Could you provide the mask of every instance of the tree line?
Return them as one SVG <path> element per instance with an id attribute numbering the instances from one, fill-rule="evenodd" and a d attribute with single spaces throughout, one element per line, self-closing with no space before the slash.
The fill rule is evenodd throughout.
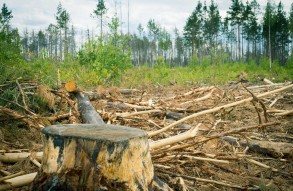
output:
<path id="1" fill-rule="evenodd" d="M 252 60 L 259 63 L 262 58 L 269 58 L 271 62 L 276 62 L 282 65 L 288 65 L 288 60 L 292 57 L 293 49 L 293 2 L 292 4 L 289 13 L 285 12 L 281 1 L 277 4 L 268 1 L 264 10 L 261 10 L 259 3 L 255 0 L 244 2 L 240 0 L 232 0 L 226 17 L 221 17 L 217 3 L 212 0 L 208 3 L 199 1 L 193 11 L 187 19 L 184 27 L 182 30 L 175 28 L 173 32 L 169 32 L 154 19 L 150 19 L 145 26 L 139 24 L 136 32 L 132 34 L 120 32 L 118 29 L 122 22 L 118 17 L 117 12 L 108 23 L 105 17 L 108 9 L 105 5 L 104 0 L 98 0 L 97 5 L 90 14 L 93 18 L 97 19 L 100 30 L 98 41 L 103 44 L 111 42 L 113 46 L 120 46 L 125 53 L 130 51 L 132 63 L 136 66 L 140 66 L 146 64 L 152 67 L 162 64 L 167 64 L 171 66 L 185 66 L 189 64 L 201 64 L 207 60 L 211 64 L 216 64 L 238 62 L 248 63 Z M 62 61 L 68 58 L 78 58 L 86 46 L 89 50 L 89 44 L 95 41 L 94 36 L 89 29 L 83 32 L 84 43 L 80 45 L 76 42 L 77 32 L 74 26 L 70 24 L 70 14 L 63 8 L 61 3 L 58 4 L 55 16 L 56 22 L 48 25 L 47 29 L 37 31 L 28 31 L 28 28 L 20 35 L 17 29 L 11 28 L 10 21 L 13 16 L 5 4 L 3 4 L 0 15 L 1 29 L 0 37 L 1 39 L 1 50 L 2 59 L 9 57 L 9 51 L 2 52 L 9 49 L 3 47 L 9 47 L 29 61 L 35 59 L 52 59 L 58 61 Z"/>

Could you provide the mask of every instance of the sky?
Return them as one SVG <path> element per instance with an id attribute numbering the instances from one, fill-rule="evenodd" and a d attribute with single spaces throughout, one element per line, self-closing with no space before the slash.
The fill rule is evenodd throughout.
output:
<path id="1" fill-rule="evenodd" d="M 18 28 L 21 34 L 27 28 L 29 32 L 33 30 L 37 31 L 46 29 L 50 23 L 54 24 L 56 23 L 55 16 L 59 2 L 61 2 L 62 6 L 70 13 L 70 24 L 72 24 L 79 30 L 85 30 L 88 28 L 98 35 L 99 27 L 98 20 L 91 17 L 91 14 L 95 8 L 98 0 L 0 0 L 1 8 L 4 2 L 11 11 L 12 9 L 13 18 L 11 21 L 12 26 Z M 128 1 L 129 1 L 129 23 L 130 33 L 137 32 L 137 28 L 140 23 L 145 29 L 147 24 L 150 19 L 154 19 L 163 28 L 170 32 L 174 31 L 175 27 L 182 31 L 186 21 L 194 9 L 198 1 L 199 0 L 104 0 L 108 11 L 106 17 L 108 21 L 113 17 L 116 11 L 118 17 L 123 20 L 122 28 L 123 32 L 127 33 L 127 19 Z M 225 16 L 227 10 L 229 9 L 231 0 L 214 0 L 218 5 L 221 15 Z M 289 12 L 290 7 L 292 0 L 281 0 L 284 5 L 285 10 Z M 268 0 L 258 0 L 262 8 L 262 10 Z M 278 4 L 279 0 L 275 0 Z"/>

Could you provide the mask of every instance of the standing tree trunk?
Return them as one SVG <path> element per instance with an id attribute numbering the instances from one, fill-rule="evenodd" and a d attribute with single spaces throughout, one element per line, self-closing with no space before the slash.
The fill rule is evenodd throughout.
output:
<path id="1" fill-rule="evenodd" d="M 60 27 L 60 47 L 59 52 L 60 56 L 59 54 L 60 58 L 60 61 L 62 61 L 62 31 Z"/>

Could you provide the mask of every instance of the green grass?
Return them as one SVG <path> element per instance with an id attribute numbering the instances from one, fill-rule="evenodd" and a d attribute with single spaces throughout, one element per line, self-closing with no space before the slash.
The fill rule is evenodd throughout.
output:
<path id="1" fill-rule="evenodd" d="M 121 81 L 111 81 L 106 85 L 111 85 L 127 87 L 136 87 L 142 85 L 159 85 L 167 86 L 174 82 L 180 85 L 189 84 L 197 84 L 201 85 L 206 84 L 211 85 L 213 84 L 220 85 L 239 80 L 237 76 L 243 73 L 247 73 L 247 80 L 252 83 L 259 83 L 263 78 L 267 78 L 275 82 L 293 81 L 293 63 L 283 66 L 273 63 L 272 69 L 269 68 L 269 63 L 267 59 L 262 59 L 259 66 L 252 61 L 247 64 L 243 63 L 221 64 L 210 65 L 208 60 L 202 63 L 201 65 L 194 63 L 186 67 L 171 67 L 166 63 L 155 64 L 155 68 L 151 68 L 146 65 L 139 67 L 133 67 L 126 70 L 121 79 Z M 35 80 L 42 84 L 55 88 L 57 83 L 57 71 L 59 68 L 61 79 L 64 82 L 71 80 L 75 80 L 82 89 L 88 89 L 97 87 L 99 85 L 103 85 L 105 81 L 98 72 L 84 65 L 80 65 L 79 61 L 74 58 L 62 63 L 57 63 L 52 60 L 37 60 L 31 63 L 24 62 L 13 65 L 1 76 L 2 80 L 13 80 L 22 76 L 22 79 Z"/>
<path id="2" fill-rule="evenodd" d="M 293 77 L 293 68 L 282 66 L 276 64 L 270 69 L 265 65 L 268 63 L 264 63 L 261 65 L 257 65 L 252 62 L 248 64 L 238 63 L 231 64 L 211 65 L 198 65 L 186 67 L 177 67 L 173 68 L 167 67 L 159 67 L 151 68 L 144 66 L 137 68 L 132 68 L 127 70 L 124 76 L 123 80 L 122 85 L 126 87 L 133 87 L 144 84 L 145 85 L 154 85 L 158 84 L 163 85 L 168 85 L 172 82 L 176 81 L 176 83 L 180 85 L 193 83 L 194 84 L 213 84 L 220 85 L 239 80 L 238 76 L 242 73 L 247 73 L 247 80 L 252 83 L 256 83 L 260 82 L 263 78 L 267 78 L 275 82 L 292 81 Z"/>

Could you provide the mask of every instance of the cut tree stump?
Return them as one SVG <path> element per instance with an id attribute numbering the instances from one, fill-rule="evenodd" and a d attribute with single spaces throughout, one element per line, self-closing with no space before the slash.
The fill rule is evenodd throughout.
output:
<path id="1" fill-rule="evenodd" d="M 147 134 L 142 130 L 128 127 L 98 124 L 73 124 L 69 125 L 58 125 L 46 127 L 41 131 L 45 134 L 44 145 L 44 153 L 42 165 L 30 189 L 35 191 L 44 190 L 113 190 L 132 191 L 141 190 L 171 190 L 166 184 L 157 179 L 154 175 L 154 171 L 149 149 Z"/>

